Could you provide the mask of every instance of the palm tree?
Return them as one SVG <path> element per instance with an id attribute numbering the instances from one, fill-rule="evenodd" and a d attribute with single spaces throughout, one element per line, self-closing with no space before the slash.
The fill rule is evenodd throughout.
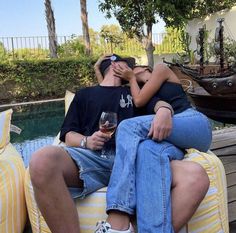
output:
<path id="1" fill-rule="evenodd" d="M 91 52 L 90 38 L 89 33 L 88 21 L 87 12 L 87 4 L 86 0 L 80 0 L 81 14 L 82 25 L 83 37 L 85 45 L 86 51 L 85 51 L 88 56 Z"/>
<path id="2" fill-rule="evenodd" d="M 57 58 L 57 40 L 56 33 L 55 22 L 54 13 L 51 6 L 51 0 L 45 0 L 44 5 L 45 3 L 45 10 L 47 25 L 49 41 L 49 45 L 50 55 L 51 58 Z"/>

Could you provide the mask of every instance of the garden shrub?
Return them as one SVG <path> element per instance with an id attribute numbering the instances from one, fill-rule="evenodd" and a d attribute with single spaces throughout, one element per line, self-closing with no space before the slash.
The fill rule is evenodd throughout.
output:
<path id="1" fill-rule="evenodd" d="M 29 60 L 13 61 L 6 63 L 0 63 L 0 86 L 1 90 L 0 95 L 0 102 L 8 102 L 23 100 L 32 100 L 54 98 L 63 97 L 66 89 L 73 91 L 83 87 L 92 85 L 96 83 L 95 74 L 94 76 L 93 66 L 97 58 L 91 57 L 79 57 L 81 58 L 69 59 L 61 59 L 39 60 Z"/>

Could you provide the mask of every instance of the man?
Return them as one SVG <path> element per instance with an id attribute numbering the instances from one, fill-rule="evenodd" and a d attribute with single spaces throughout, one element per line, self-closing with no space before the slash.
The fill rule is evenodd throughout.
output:
<path id="1" fill-rule="evenodd" d="M 66 147 L 49 146 L 41 149 L 33 154 L 30 164 L 30 173 L 36 200 L 40 210 L 50 229 L 54 233 L 76 233 L 80 232 L 79 227 L 78 214 L 68 188 L 73 186 L 74 190 L 73 197 L 84 197 L 102 187 L 107 186 L 114 160 L 114 140 L 108 135 L 98 130 L 98 123 L 101 112 L 106 111 L 117 112 L 119 121 L 133 116 L 135 110 L 131 104 L 122 104 L 128 102 L 130 95 L 128 87 L 122 87 L 120 79 L 115 76 L 113 71 L 110 66 L 112 61 L 109 58 L 100 65 L 104 78 L 100 85 L 83 89 L 77 92 L 71 104 L 63 124 L 61 131 L 60 139 L 66 143 Z M 197 167 L 197 176 L 202 178 L 203 182 L 199 185 L 194 186 L 199 195 L 195 200 L 191 202 L 191 215 L 193 209 L 197 207 L 197 202 L 203 198 L 208 187 L 208 181 L 205 173 L 201 168 Z M 162 130 L 167 130 L 162 126 L 168 124 L 171 120 L 171 114 L 170 110 L 166 108 L 159 108 L 157 113 L 159 117 L 158 122 L 154 122 L 156 129 L 161 125 Z M 112 58 L 121 65 L 125 63 L 132 68 L 133 64 L 131 59 L 123 59 L 118 56 Z M 172 175 L 177 178 L 174 182 L 177 186 L 178 176 L 184 177 L 184 170 L 180 170 L 182 172 Z M 186 220 L 187 219 L 176 218 L 177 225 Z M 101 157 L 101 151 L 105 148 L 106 154 L 106 158 Z M 182 166 L 175 166 L 176 172 Z M 184 181 L 188 186 L 194 183 Z M 174 199 L 179 199 L 178 194 Z M 176 210 L 179 208 L 177 204 Z"/>

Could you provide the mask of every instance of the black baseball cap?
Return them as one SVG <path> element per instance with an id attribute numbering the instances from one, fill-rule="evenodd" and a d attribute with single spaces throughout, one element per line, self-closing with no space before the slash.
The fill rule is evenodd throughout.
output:
<path id="1" fill-rule="evenodd" d="M 131 57 L 123 58 L 118 55 L 114 54 L 104 59 L 101 63 L 99 67 L 100 73 L 101 71 L 102 76 L 104 76 L 104 73 L 106 69 L 110 66 L 112 62 L 119 62 L 121 61 L 126 62 L 126 63 L 129 67 L 133 69 L 133 68 L 135 64 L 135 58 Z"/>

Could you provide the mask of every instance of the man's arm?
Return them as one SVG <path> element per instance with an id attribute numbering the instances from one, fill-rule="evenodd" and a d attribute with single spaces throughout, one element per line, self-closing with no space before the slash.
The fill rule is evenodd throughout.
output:
<path id="1" fill-rule="evenodd" d="M 83 99 L 86 99 L 83 95 L 80 90 L 80 92 L 77 92 L 74 98 L 71 103 L 63 123 L 61 128 L 60 135 L 60 140 L 66 143 L 67 146 L 78 147 L 87 148 L 93 150 L 97 150 L 101 149 L 106 141 L 110 139 L 110 136 L 105 134 L 100 131 L 96 131 L 91 135 L 87 136 L 82 134 L 85 130 L 84 119 L 85 115 L 84 117 Z"/>
<path id="2" fill-rule="evenodd" d="M 107 134 L 100 132 L 102 131 L 98 131 L 94 132 L 91 136 L 85 136 L 79 133 L 72 131 L 71 131 L 67 133 L 65 137 L 65 141 L 66 145 L 74 147 L 80 147 L 92 150 L 100 150 L 105 145 L 103 144 L 109 140 L 112 137 Z"/>
<path id="3" fill-rule="evenodd" d="M 85 138 L 87 137 L 79 133 L 72 131 L 68 132 L 65 136 L 65 142 L 67 146 L 77 147 L 81 147 L 81 143 L 84 138 Z M 85 146 L 87 146 L 86 144 Z"/>

